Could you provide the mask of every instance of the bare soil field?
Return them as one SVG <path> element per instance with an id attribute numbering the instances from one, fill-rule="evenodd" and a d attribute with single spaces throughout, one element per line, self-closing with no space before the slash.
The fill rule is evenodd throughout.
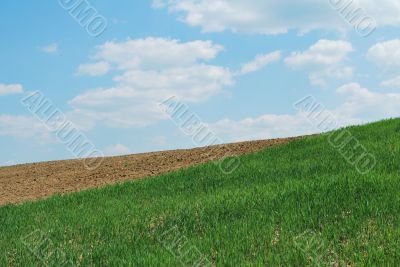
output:
<path id="1" fill-rule="evenodd" d="M 105 158 L 100 167 L 92 171 L 87 170 L 81 160 L 69 160 L 27 164 L 5 167 L 0 168 L 0 206 L 8 204 L 17 204 L 25 202 L 49 197 L 55 194 L 63 194 L 70 193 L 92 188 L 99 188 L 111 184 L 119 183 L 131 180 L 154 176 L 164 173 L 222 158 L 229 153 L 229 155 L 239 155 L 258 151 L 268 147 L 287 143 L 295 138 L 273 139 L 269 140 L 235 143 L 211 147 L 200 148 L 147 153 L 115 157 L 109 157 Z"/>

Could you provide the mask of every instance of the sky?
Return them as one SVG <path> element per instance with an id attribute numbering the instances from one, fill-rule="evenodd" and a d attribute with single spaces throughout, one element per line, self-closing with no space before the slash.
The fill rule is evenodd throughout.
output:
<path id="1" fill-rule="evenodd" d="M 0 1 L 0 165 L 7 165 L 73 158 L 77 156 L 44 120 L 24 104 L 24 99 L 37 92 L 51 103 L 52 108 L 59 110 L 70 124 L 106 156 L 195 147 L 200 145 L 160 108 L 159 104 L 172 96 L 187 106 L 189 112 L 196 115 L 223 142 L 276 138 L 314 133 L 322 131 L 304 112 L 295 108 L 295 103 L 309 95 L 333 115 L 339 127 L 364 123 L 400 116 L 400 100 L 400 2 L 393 0 L 374 1 L 370 0 L 245 0 L 190 0 L 120 1 L 93 0 L 25 1 Z"/>

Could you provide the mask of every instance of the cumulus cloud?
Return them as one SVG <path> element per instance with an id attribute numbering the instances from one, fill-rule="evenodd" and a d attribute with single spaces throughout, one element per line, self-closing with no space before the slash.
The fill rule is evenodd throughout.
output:
<path id="1" fill-rule="evenodd" d="M 255 117 L 250 117 L 239 120 L 233 120 L 228 118 L 209 124 L 210 128 L 225 142 L 236 141 L 240 141 L 293 136 L 320 132 L 320 129 L 308 119 L 321 111 L 319 108 L 318 110 L 309 112 L 299 111 L 294 114 L 266 114 Z M 337 126 L 339 127 L 370 122 L 385 118 L 400 117 L 400 107 L 398 104 L 400 100 L 400 93 L 376 93 L 369 90 L 356 83 L 350 83 L 339 87 L 336 91 L 339 96 L 343 97 L 343 103 L 334 108 L 325 108 L 326 114 L 331 114 L 334 118 Z"/>
<path id="2" fill-rule="evenodd" d="M 20 84 L 10 84 L 8 85 L 4 84 L 0 84 L 0 96 L 3 96 L 13 94 L 18 94 L 23 93 L 23 86 Z"/>
<path id="3" fill-rule="evenodd" d="M 31 116 L 17 116 L 4 114 L 0 114 L 0 136 L 11 136 L 16 138 L 25 139 L 34 139 L 37 143 L 41 144 L 50 143 L 48 142 L 54 143 L 55 141 L 53 137 L 51 136 L 49 131 L 44 124 L 37 120 Z"/>
<path id="4" fill-rule="evenodd" d="M 400 19 L 398 15 L 400 12 L 400 5 L 397 1 L 387 0 L 376 1 L 372 0 L 364 0 L 352 1 L 351 8 L 346 8 L 348 1 L 293 0 L 268 1 L 256 0 L 248 0 L 246 1 L 236 0 L 157 0 L 153 2 L 153 8 L 167 8 L 169 12 L 179 14 L 180 20 L 189 25 L 201 27 L 204 32 L 217 32 L 228 30 L 235 32 L 257 33 L 264 34 L 276 34 L 285 33 L 292 29 L 296 30 L 302 33 L 317 29 L 343 31 L 352 27 L 343 17 L 353 18 L 353 12 L 358 9 L 362 10 L 364 15 L 375 19 L 378 27 L 385 26 L 400 26 Z M 342 16 L 337 13 L 343 13 Z"/>
<path id="5" fill-rule="evenodd" d="M 257 55 L 255 59 L 254 60 L 243 65 L 240 72 L 241 74 L 245 74 L 257 71 L 261 69 L 267 65 L 280 60 L 281 58 L 281 52 L 279 51 L 275 51 L 275 52 L 264 54 Z"/>
<path id="6" fill-rule="evenodd" d="M 94 59 L 99 61 L 88 65 L 105 64 L 118 72 L 113 79 L 115 85 L 110 88 L 101 88 L 89 90 L 77 96 L 69 102 L 73 109 L 72 113 L 75 118 L 89 120 L 95 122 L 100 122 L 110 127 L 142 127 L 166 118 L 164 113 L 157 105 L 167 98 L 174 96 L 178 97 L 183 101 L 193 103 L 204 101 L 216 94 L 223 88 L 234 84 L 233 75 L 229 69 L 208 63 L 222 51 L 223 47 L 210 41 L 202 41 L 182 42 L 178 40 L 159 38 L 146 38 L 116 42 L 108 42 L 102 45 L 98 46 Z"/>
<path id="7" fill-rule="evenodd" d="M 344 65 L 349 53 L 350 53 L 354 50 L 350 42 L 342 41 L 335 41 L 322 39 L 320 40 L 305 51 L 301 52 L 294 52 L 284 60 L 287 65 L 295 70 L 303 70 L 308 72 L 311 84 L 318 86 L 326 86 L 326 79 L 333 78 L 342 78 L 351 77 L 353 72 L 352 68 Z"/>
<path id="8" fill-rule="evenodd" d="M 130 154 L 131 152 L 129 148 L 121 144 L 114 144 L 116 145 L 111 145 L 105 148 L 104 151 L 105 156 L 117 156 Z"/>
<path id="9" fill-rule="evenodd" d="M 396 77 L 386 80 L 381 83 L 382 86 L 385 87 L 400 88 L 400 76 L 396 76 Z"/>
<path id="10" fill-rule="evenodd" d="M 58 44 L 57 43 L 53 43 L 48 45 L 47 45 L 40 48 L 41 51 L 48 54 L 56 54 L 59 50 Z"/>
<path id="11" fill-rule="evenodd" d="M 211 41 L 201 41 L 181 42 L 175 39 L 155 38 L 149 37 L 149 38 L 129 40 L 122 42 L 108 42 L 97 47 L 97 51 L 95 58 L 109 63 L 122 70 L 141 69 L 162 69 L 176 67 L 189 66 L 203 61 L 208 61 L 215 58 L 219 52 L 223 50 L 222 46 L 215 44 Z"/>
<path id="12" fill-rule="evenodd" d="M 391 75 L 398 75 L 392 78 L 388 78 L 381 82 L 381 86 L 385 87 L 389 87 L 396 88 L 400 87 L 400 76 L 398 76 L 399 72 L 400 64 L 400 39 L 395 39 L 387 41 L 381 42 L 375 44 L 368 50 L 367 55 L 368 60 L 376 64 L 382 71 L 386 75 L 390 74 Z"/>
<path id="13" fill-rule="evenodd" d="M 100 61 L 100 62 L 85 64 L 81 64 L 78 68 L 76 74 L 79 75 L 97 76 L 101 76 L 106 74 L 107 73 L 111 70 L 111 67 L 109 63 L 108 62 Z"/>
<path id="14" fill-rule="evenodd" d="M 373 92 L 363 87 L 357 83 L 351 83 L 340 87 L 337 89 L 337 93 L 345 98 L 345 102 L 338 108 L 333 111 L 341 117 L 356 118 L 364 122 L 372 121 L 390 117 L 400 117 L 400 111 L 400 93 L 379 93 Z"/>
<path id="15" fill-rule="evenodd" d="M 234 120 L 226 118 L 217 122 L 209 124 L 210 128 L 225 142 L 234 142 L 252 140 L 257 140 L 281 137 L 287 137 L 308 134 L 319 132 L 308 121 L 305 117 L 300 114 L 291 115 L 285 114 L 280 115 L 274 114 L 266 114 L 256 117 L 250 117 L 240 120 Z"/>
<path id="16" fill-rule="evenodd" d="M 395 39 L 390 41 L 380 42 L 374 45 L 369 49 L 367 54 L 367 58 L 380 66 L 391 68 L 396 68 L 400 67 L 400 39 Z"/>
<path id="17" fill-rule="evenodd" d="M 158 103 L 162 101 L 157 98 L 154 98 L 151 92 L 140 92 L 134 88 L 126 87 L 114 87 L 110 88 L 89 90 L 77 96 L 69 102 L 73 109 L 69 114 L 73 121 L 78 124 L 83 124 L 82 120 L 92 126 L 98 122 L 112 128 L 131 128 L 144 127 L 160 120 L 166 119 L 165 115 L 158 107 Z"/>

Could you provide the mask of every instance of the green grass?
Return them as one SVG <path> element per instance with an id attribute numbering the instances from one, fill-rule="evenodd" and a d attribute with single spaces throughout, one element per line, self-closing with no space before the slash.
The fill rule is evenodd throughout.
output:
<path id="1" fill-rule="evenodd" d="M 223 175 L 215 164 L 211 163 L 154 178 L 63 196 L 56 196 L 46 200 L 15 206 L 0 207 L 0 266 L 41 266 L 41 261 L 27 248 L 36 249 L 51 258 L 48 253 L 59 251 L 78 266 L 180 266 L 183 254 L 189 247 L 196 248 L 212 265 L 221 266 L 328 266 L 330 262 L 339 262 L 359 266 L 398 266 L 400 258 L 400 119 L 395 119 L 347 129 L 377 158 L 377 164 L 371 172 L 362 175 L 329 144 L 327 134 L 310 137 L 249 155 L 242 156 L 240 168 L 230 175 Z M 52 244 L 45 249 L 38 249 L 37 241 L 28 241 L 28 247 L 20 240 L 35 230 L 41 231 Z"/>

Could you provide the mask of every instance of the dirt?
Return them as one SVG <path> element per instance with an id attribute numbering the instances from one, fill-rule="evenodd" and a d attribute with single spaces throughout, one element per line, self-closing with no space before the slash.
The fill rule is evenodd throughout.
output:
<path id="1" fill-rule="evenodd" d="M 98 188 L 108 185 L 153 176 L 191 166 L 222 158 L 227 155 L 239 155 L 258 151 L 270 146 L 286 143 L 296 138 L 288 138 L 284 139 L 276 139 L 236 143 L 211 147 L 147 153 L 115 157 L 107 157 L 97 169 L 91 171 L 86 169 L 82 160 L 71 160 L 26 164 L 0 168 L 0 206 L 8 204 L 18 204 L 29 201 L 46 198 L 56 194 L 63 194 L 70 193 L 92 188 Z"/>

